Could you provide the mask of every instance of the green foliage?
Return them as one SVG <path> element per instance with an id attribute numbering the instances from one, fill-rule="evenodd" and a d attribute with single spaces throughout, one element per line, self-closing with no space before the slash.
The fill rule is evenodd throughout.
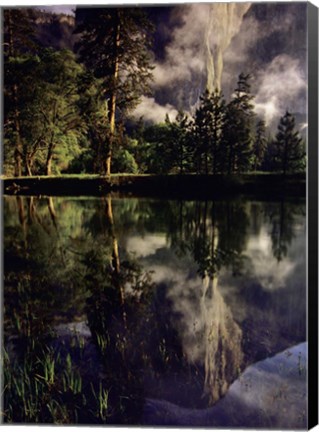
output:
<path id="1" fill-rule="evenodd" d="M 225 102 L 220 93 L 211 94 L 207 91 L 201 96 L 199 106 L 195 114 L 193 124 L 193 132 L 194 152 L 196 168 L 196 173 L 215 174 L 220 171 L 222 162 L 221 157 L 222 134 L 224 125 L 225 113 Z"/>
<path id="2" fill-rule="evenodd" d="M 174 122 L 171 122 L 167 115 L 165 122 L 144 127 L 141 118 L 138 125 L 139 131 L 137 134 L 137 143 L 134 153 L 136 154 L 135 158 L 141 168 L 140 172 L 165 174 L 174 173 L 183 173 L 189 170 L 192 162 L 191 158 L 190 125 L 188 116 L 182 112 L 179 112 Z"/>
<path id="3" fill-rule="evenodd" d="M 78 103 L 80 114 L 86 126 L 86 131 L 83 146 L 83 152 L 74 161 L 69 171 L 72 172 L 74 167 L 81 172 L 100 173 L 103 171 L 103 165 L 105 154 L 109 146 L 110 134 L 110 128 L 108 116 L 108 107 L 103 88 L 103 80 L 95 78 L 91 71 L 85 70 L 83 74 L 79 77 L 79 93 L 80 97 Z"/>
<path id="4" fill-rule="evenodd" d="M 176 170 L 181 174 L 188 171 L 191 166 L 190 136 L 190 123 L 189 119 L 187 115 L 181 111 L 179 111 L 176 117 L 175 121 L 170 124 L 171 130 L 171 139 L 173 150 L 174 159 L 176 164 Z"/>
<path id="5" fill-rule="evenodd" d="M 61 425 L 83 423 L 105 423 L 109 416 L 108 391 L 101 383 L 89 382 L 83 387 L 80 373 L 72 362 L 70 353 L 65 358 L 54 350 L 48 343 L 43 340 L 31 339 L 32 345 L 24 351 L 23 356 L 18 359 L 4 349 L 0 367 L 3 371 L 3 382 L 4 386 L 3 399 L 3 423 L 36 423 L 57 424 Z M 83 354 L 84 347 L 76 345 L 78 350 Z"/>
<path id="6" fill-rule="evenodd" d="M 58 52 L 51 49 L 46 49 L 39 52 L 38 56 L 26 55 L 10 59 L 5 62 L 5 114 L 7 126 L 5 130 L 5 153 L 11 144 L 15 131 L 15 111 L 19 110 L 19 137 L 21 141 L 21 157 L 24 162 L 24 174 L 41 173 L 50 174 L 51 170 L 56 173 L 66 168 L 71 160 L 80 153 L 80 143 L 85 127 L 79 115 L 78 102 L 79 98 L 77 80 L 82 71 L 82 67 L 76 63 L 74 55 L 69 51 L 65 50 Z M 16 79 L 19 83 L 19 90 L 16 98 L 12 91 Z M 51 169 L 52 159 L 54 159 L 54 164 Z"/>
<path id="7" fill-rule="evenodd" d="M 40 110 L 43 116 L 43 122 L 47 128 L 44 140 L 47 146 L 46 165 L 46 174 L 49 175 L 51 170 L 50 164 L 55 157 L 58 166 L 63 162 L 61 169 L 65 168 L 74 155 L 79 153 L 78 141 L 85 130 L 85 126 L 80 117 L 78 105 L 79 97 L 78 82 L 79 76 L 83 73 L 83 68 L 76 62 L 74 54 L 67 50 L 58 51 L 48 50 L 44 50 L 41 57 L 42 61 L 42 76 L 45 88 L 45 91 Z M 68 154 L 69 160 L 65 157 L 66 153 L 63 148 L 68 149 Z M 60 155 L 54 152 L 59 146 Z"/>
<path id="8" fill-rule="evenodd" d="M 152 27 L 141 8 L 96 8 L 81 10 L 77 12 L 80 23 L 76 31 L 82 35 L 77 47 L 81 60 L 93 73 L 96 78 L 101 80 L 103 97 L 107 105 L 106 117 L 110 125 L 110 133 L 107 141 L 104 145 L 101 153 L 104 159 L 110 161 L 112 154 L 115 137 L 115 120 L 116 116 L 121 119 L 138 104 L 142 95 L 149 92 L 149 84 L 152 77 L 151 57 L 150 52 Z M 102 161 L 103 168 L 106 162 Z M 102 171 L 108 171 L 109 167 Z M 82 12 L 82 21 L 80 16 Z"/>
<path id="9" fill-rule="evenodd" d="M 77 46 L 81 59 L 94 74 L 98 78 L 102 79 L 104 91 L 106 95 L 116 91 L 118 100 L 117 105 L 122 112 L 135 106 L 141 95 L 148 92 L 151 75 L 151 59 L 150 52 L 153 29 L 145 14 L 141 8 L 102 8 L 86 9 L 82 8 L 76 11 L 79 23 L 76 31 L 82 36 Z M 119 63 L 119 79 L 114 83 L 114 63 Z M 119 27 L 119 43 L 117 47 L 114 36 L 117 26 Z"/>
<path id="10" fill-rule="evenodd" d="M 138 166 L 133 155 L 126 149 L 120 149 L 116 152 L 118 153 L 114 155 L 114 166 L 113 170 L 116 172 L 128 173 L 133 174 L 137 174 L 138 172 Z"/>
<path id="11" fill-rule="evenodd" d="M 149 126 L 145 129 L 144 137 L 145 141 L 144 148 L 146 151 L 144 155 L 148 168 L 147 172 L 163 174 L 169 173 L 173 168 L 175 164 L 173 156 L 173 149 L 170 144 L 171 132 L 171 128 L 170 123 L 166 122 L 167 123 L 161 123 Z"/>
<path id="12" fill-rule="evenodd" d="M 5 172 L 11 173 L 15 173 L 17 166 L 17 154 L 21 162 L 22 154 L 24 150 L 22 142 L 24 134 L 28 134 L 28 140 L 31 136 L 32 141 L 31 148 L 39 146 L 35 141 L 33 144 L 33 127 L 32 129 L 22 127 L 34 113 L 31 107 L 32 102 L 35 95 L 30 83 L 30 76 L 33 72 L 38 70 L 38 66 L 39 60 L 31 55 L 27 54 L 17 57 L 10 57 L 6 59 L 4 66 L 4 164 Z M 19 89 L 16 83 L 19 82 Z M 24 109 L 28 106 L 28 110 Z"/>
<path id="13" fill-rule="evenodd" d="M 251 102 L 253 98 L 250 92 L 249 75 L 240 74 L 234 96 L 230 103 L 227 106 L 223 135 L 224 163 L 225 170 L 228 174 L 249 171 L 251 165 L 253 136 L 252 128 L 253 112 L 253 106 Z"/>
<path id="14" fill-rule="evenodd" d="M 284 174 L 293 172 L 304 171 L 306 164 L 305 158 L 306 154 L 305 149 L 305 145 L 299 134 L 295 129 L 295 120 L 292 114 L 287 111 L 285 115 L 280 120 L 278 127 L 278 132 L 273 143 L 273 165 L 274 169 L 280 171 Z"/>

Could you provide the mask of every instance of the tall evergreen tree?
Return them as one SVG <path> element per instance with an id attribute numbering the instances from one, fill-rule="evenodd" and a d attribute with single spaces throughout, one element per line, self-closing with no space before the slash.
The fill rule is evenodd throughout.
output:
<path id="1" fill-rule="evenodd" d="M 284 175 L 289 172 L 295 172 L 304 170 L 305 166 L 305 157 L 306 155 L 304 142 L 300 136 L 298 131 L 295 130 L 295 119 L 293 115 L 287 111 L 285 114 L 280 120 L 278 127 L 278 132 L 274 144 L 274 151 L 273 160 L 274 168 L 281 171 Z"/>
<path id="2" fill-rule="evenodd" d="M 135 154 L 134 154 L 136 162 L 138 166 L 140 173 L 145 173 L 148 169 L 147 157 L 148 151 L 148 145 L 145 140 L 145 125 L 143 117 L 140 117 L 137 122 L 136 126 L 132 132 L 132 137 L 136 142 Z"/>
<path id="3" fill-rule="evenodd" d="M 227 106 L 224 125 L 223 140 L 224 167 L 227 173 L 241 172 L 249 170 L 251 163 L 252 154 L 253 132 L 252 128 L 254 115 L 252 102 L 253 96 L 250 91 L 250 85 L 249 83 L 250 75 L 240 74 L 233 98 Z"/>
<path id="4" fill-rule="evenodd" d="M 220 167 L 220 157 L 222 133 L 225 114 L 225 102 L 221 94 L 217 92 L 210 94 L 207 89 L 200 98 L 200 103 L 198 108 L 195 113 L 193 124 L 194 154 L 197 167 L 197 172 L 205 172 L 205 174 L 211 173 L 216 174 Z"/>
<path id="5" fill-rule="evenodd" d="M 273 135 L 272 137 L 270 133 L 267 134 L 265 151 L 262 164 L 262 170 L 267 171 L 273 171 L 275 170 L 274 161 L 274 156 L 276 152 Z"/>
<path id="6" fill-rule="evenodd" d="M 200 98 L 199 106 L 196 110 L 193 123 L 193 138 L 194 154 L 196 167 L 196 171 L 198 174 L 203 172 L 208 175 L 209 171 L 209 166 L 211 157 L 210 150 L 210 144 L 212 132 L 212 105 L 209 91 L 207 89 Z"/>
<path id="7" fill-rule="evenodd" d="M 259 120 L 256 126 L 256 132 L 255 139 L 253 145 L 253 163 L 254 171 L 255 171 L 259 168 L 260 168 L 263 162 L 266 150 L 267 143 L 266 132 L 266 125 L 264 120 Z"/>
<path id="8" fill-rule="evenodd" d="M 211 95 L 211 137 L 210 141 L 212 162 L 212 172 L 215 176 L 216 173 L 222 169 L 222 160 L 221 156 L 222 146 L 222 134 L 224 125 L 225 117 L 225 113 L 226 105 L 221 93 L 217 92 Z"/>
<path id="9" fill-rule="evenodd" d="M 178 168 L 180 174 L 183 174 L 189 168 L 190 162 L 189 136 L 189 120 L 187 116 L 183 111 L 179 111 L 174 122 L 171 123 L 171 140 L 171 144 L 173 148 L 173 152 L 175 163 Z"/>
<path id="10" fill-rule="evenodd" d="M 87 140 L 86 147 L 79 160 L 75 161 L 75 169 L 80 172 L 101 173 L 103 170 L 103 157 L 104 159 L 103 149 L 105 145 L 105 137 L 109 135 L 109 123 L 107 117 L 107 103 L 102 91 L 102 80 L 95 78 L 92 72 L 86 69 L 84 73 L 80 76 L 79 85 L 79 94 L 80 96 L 78 104 L 81 116 L 86 125 L 86 136 Z"/>
<path id="11" fill-rule="evenodd" d="M 176 158 L 174 154 L 174 147 L 172 143 L 172 124 L 167 116 L 164 122 L 148 126 L 144 132 L 146 161 L 148 168 L 147 172 L 152 173 L 166 174 L 172 172 L 176 166 Z"/>
<path id="12" fill-rule="evenodd" d="M 115 136 L 116 116 L 117 110 L 123 115 L 138 104 L 141 95 L 149 91 L 149 83 L 152 76 L 151 71 L 151 58 L 150 54 L 152 27 L 141 8 L 117 8 L 97 8 L 85 9 L 77 8 L 76 17 L 79 24 L 76 31 L 82 35 L 77 47 L 81 59 L 94 74 L 97 78 L 101 78 L 103 82 L 103 93 L 108 102 L 109 139 L 105 149 L 104 171 L 106 175 L 110 175 L 111 171 L 112 148 Z"/>

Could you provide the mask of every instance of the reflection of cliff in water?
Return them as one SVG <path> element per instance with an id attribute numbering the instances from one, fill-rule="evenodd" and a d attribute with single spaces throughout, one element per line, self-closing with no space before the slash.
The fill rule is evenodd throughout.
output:
<path id="1" fill-rule="evenodd" d="M 238 375 L 241 369 L 256 361 L 276 353 L 292 345 L 305 340 L 305 327 L 306 317 L 304 276 L 304 261 L 294 255 L 304 249 L 302 204 L 298 206 L 287 203 L 266 203 L 215 202 L 211 203 L 184 203 L 184 208 L 180 209 L 180 226 L 171 236 L 174 247 L 181 253 L 190 253 L 198 267 L 199 276 L 177 277 L 176 269 L 172 278 L 179 280 L 172 285 L 168 295 L 172 302 L 172 308 L 181 318 L 176 322 L 183 347 L 190 362 L 203 366 L 205 376 L 204 383 L 204 395 L 208 397 L 209 404 L 213 404 L 225 394 L 229 386 Z M 286 251 L 279 263 L 274 247 L 275 241 L 273 235 L 278 218 L 281 223 L 280 233 L 289 232 L 289 236 L 281 236 L 281 244 Z M 284 212 L 290 214 L 289 218 L 282 216 Z"/>
<path id="2" fill-rule="evenodd" d="M 201 394 L 202 402 L 196 405 L 203 406 L 212 405 L 226 393 L 230 385 L 237 377 L 243 364 L 242 339 L 242 331 L 235 321 L 231 310 L 225 301 L 219 289 L 217 275 L 211 276 L 207 275 L 202 279 L 198 277 L 194 286 L 188 291 L 179 296 L 177 285 L 172 286 L 168 295 L 170 299 L 174 315 L 178 318 L 172 319 L 172 327 L 177 329 L 183 351 L 189 364 L 197 370 L 201 370 Z"/>
<path id="3" fill-rule="evenodd" d="M 199 276 L 195 280 L 202 285 L 189 292 L 188 299 L 180 302 L 179 297 L 172 294 L 174 299 L 174 307 L 180 314 L 182 323 L 178 324 L 183 347 L 190 362 L 200 365 L 204 370 L 203 396 L 210 405 L 219 400 L 226 392 L 229 386 L 238 375 L 243 362 L 242 343 L 242 331 L 234 320 L 232 312 L 225 302 L 218 285 L 219 271 L 225 260 L 233 264 L 231 243 L 223 238 L 224 225 L 221 221 L 218 207 L 213 202 L 210 208 L 206 202 L 205 204 L 196 206 L 192 237 L 182 236 L 190 240 L 189 249 L 198 267 Z M 226 230 L 231 224 L 231 213 L 241 214 L 241 209 L 232 207 L 227 213 Z M 242 218 L 245 225 L 241 227 L 242 243 L 243 247 L 246 233 L 245 228 L 246 218 Z M 236 259 L 238 259 L 240 249 L 238 245 Z"/>
<path id="4" fill-rule="evenodd" d="M 205 347 L 205 373 L 204 394 L 209 396 L 209 404 L 214 403 L 222 397 L 237 374 L 241 366 L 243 358 L 241 347 L 242 332 L 238 325 L 234 321 L 231 311 L 225 302 L 218 288 L 218 276 L 209 277 L 207 274 L 203 280 L 202 310 L 204 315 L 205 327 L 205 333 L 203 342 Z"/>

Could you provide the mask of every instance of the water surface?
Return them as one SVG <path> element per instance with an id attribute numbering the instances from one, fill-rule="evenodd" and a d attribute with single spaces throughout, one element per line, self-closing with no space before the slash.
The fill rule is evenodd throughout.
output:
<path id="1" fill-rule="evenodd" d="M 33 408 L 38 414 L 15 413 L 13 395 L 19 398 L 16 370 L 9 370 L 6 376 L 11 383 L 5 399 L 5 421 L 26 422 L 142 424 L 185 425 L 180 418 L 187 418 L 188 425 L 224 427 L 235 425 L 227 404 L 235 404 L 233 394 L 245 372 L 266 370 L 281 377 L 271 386 L 260 387 L 260 404 L 249 411 L 249 397 L 241 401 L 250 414 L 236 420 L 239 427 L 302 428 L 306 426 L 306 319 L 305 202 L 260 202 L 242 199 L 230 201 L 172 201 L 126 198 L 65 198 L 12 196 L 4 199 L 4 345 L 11 362 L 19 369 L 20 365 L 32 364 L 28 370 L 24 365 L 24 380 L 33 392 L 33 381 L 45 386 L 33 368 L 48 351 L 57 364 L 51 384 L 45 383 L 46 392 L 53 392 L 60 404 L 70 408 L 70 400 L 79 397 L 78 405 L 72 406 L 72 415 L 62 415 L 64 409 L 48 406 L 44 395 L 37 390 Z M 81 389 L 65 383 L 65 369 L 81 377 Z M 101 411 L 101 397 L 107 391 L 107 406 Z M 170 414 L 165 421 L 161 413 L 164 407 Z M 291 374 L 284 371 L 289 357 Z M 250 381 L 259 382 L 254 373 L 250 373 Z M 257 386 L 247 386 L 253 396 Z M 207 410 L 213 410 L 214 415 L 206 415 Z M 264 382 L 272 382 L 265 374 Z M 283 406 L 278 403 L 278 398 L 285 402 Z M 91 403 L 100 407 L 92 410 Z"/>

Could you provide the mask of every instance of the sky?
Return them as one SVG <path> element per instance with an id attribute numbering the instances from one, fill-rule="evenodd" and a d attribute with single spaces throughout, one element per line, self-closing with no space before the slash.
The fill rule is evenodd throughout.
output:
<path id="1" fill-rule="evenodd" d="M 66 5 L 57 5 L 55 6 L 39 6 L 40 9 L 49 11 L 53 13 L 60 14 L 74 15 L 73 9 L 74 11 L 74 6 Z"/>
<path id="2" fill-rule="evenodd" d="M 192 114 L 198 103 L 200 95 L 206 87 L 221 88 L 226 100 L 230 99 L 241 72 L 251 75 L 251 88 L 254 95 L 254 110 L 270 126 L 277 125 L 280 117 L 288 110 L 296 114 L 299 129 L 306 127 L 307 83 L 306 2 L 266 2 L 230 3 L 215 3 L 163 4 L 161 9 L 155 8 L 151 15 L 156 24 L 155 45 L 155 64 L 152 96 L 144 97 L 134 113 L 135 118 L 143 117 L 147 121 L 156 122 L 163 121 L 167 113 L 172 120 L 180 109 Z M 75 5 L 52 5 L 37 6 L 56 13 L 72 14 Z"/>
<path id="3" fill-rule="evenodd" d="M 255 96 L 255 112 L 266 120 L 270 125 L 284 115 L 287 109 L 295 113 L 306 113 L 307 76 L 306 59 L 306 4 L 243 3 L 234 5 L 235 10 L 227 9 L 222 4 L 195 4 L 174 6 L 165 21 L 161 23 L 161 39 L 165 33 L 169 35 L 160 57 L 156 58 L 154 73 L 154 96 L 143 99 L 136 113 L 152 120 L 163 117 L 167 111 L 173 118 L 178 109 L 193 111 L 200 95 L 208 83 L 208 71 L 210 63 L 217 76 L 219 67 L 222 71 L 219 84 L 227 100 L 231 97 L 240 73 L 251 74 L 251 83 L 252 91 Z"/>

